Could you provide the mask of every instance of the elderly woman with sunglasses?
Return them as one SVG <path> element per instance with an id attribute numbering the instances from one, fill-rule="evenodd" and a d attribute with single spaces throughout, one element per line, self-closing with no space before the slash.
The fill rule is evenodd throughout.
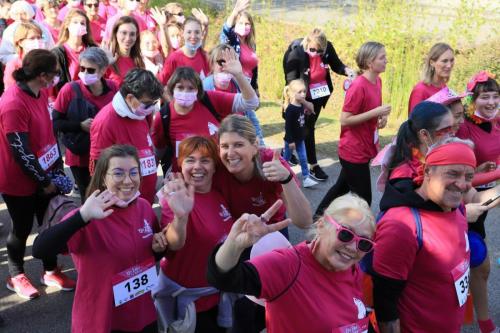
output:
<path id="1" fill-rule="evenodd" d="M 278 210 L 282 203 L 280 199 L 260 216 L 245 214 L 234 223 L 226 241 L 215 249 L 209 261 L 209 266 L 207 275 L 209 283 L 221 290 L 242 293 L 256 296 L 266 300 L 266 313 L 267 329 L 272 333 L 291 332 L 311 332 L 320 333 L 345 332 L 349 329 L 361 332 L 368 329 L 368 320 L 365 306 L 362 301 L 361 274 L 356 264 L 364 255 L 372 250 L 374 245 L 372 239 L 375 230 L 374 217 L 366 201 L 352 194 L 347 194 L 334 200 L 321 219 L 315 225 L 314 230 L 315 238 L 310 242 L 305 242 L 290 248 L 277 250 L 254 258 L 244 262 L 240 261 L 240 256 L 244 250 L 254 244 L 265 235 L 289 225 L 289 219 L 270 225 L 266 223 Z"/>
<path id="2" fill-rule="evenodd" d="M 90 176 L 88 168 L 89 164 L 89 137 L 90 127 L 98 111 L 111 102 L 118 89 L 114 82 L 110 80 L 105 80 L 103 76 L 109 64 L 106 54 L 103 50 L 97 47 L 89 47 L 80 54 L 79 59 L 79 80 L 69 82 L 63 86 L 58 95 L 54 105 L 54 109 L 52 115 L 54 129 L 64 134 L 69 134 L 74 136 L 82 135 L 88 138 L 84 141 L 79 142 L 74 146 L 68 146 L 66 141 L 63 138 L 62 142 L 67 146 L 65 158 L 65 163 L 70 167 L 76 183 L 81 191 L 81 198 L 83 204 L 85 191 L 90 181 Z M 76 107 L 76 98 L 81 98 L 79 103 L 80 107 Z M 85 108 L 81 107 L 83 102 Z M 85 102 L 81 100 L 83 98 Z"/>
<path id="3" fill-rule="evenodd" d="M 305 82 L 307 89 L 307 101 L 312 102 L 314 106 L 314 113 L 307 116 L 305 122 L 308 133 L 305 139 L 307 151 L 308 162 L 311 168 L 311 176 L 318 180 L 325 181 L 328 177 L 317 163 L 314 131 L 316 122 L 319 116 L 321 109 L 325 107 L 330 96 L 333 91 L 333 85 L 330 73 L 330 68 L 336 73 L 340 75 L 347 75 L 350 77 L 355 77 L 355 71 L 345 65 L 339 58 L 331 42 L 328 41 L 323 31 L 319 29 L 315 29 L 304 38 L 294 40 L 288 48 L 284 56 L 283 62 L 286 84 L 296 79 L 301 79 Z"/>

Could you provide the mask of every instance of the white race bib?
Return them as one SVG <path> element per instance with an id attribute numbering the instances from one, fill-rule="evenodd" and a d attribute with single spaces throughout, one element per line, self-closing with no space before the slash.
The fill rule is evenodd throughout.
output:
<path id="1" fill-rule="evenodd" d="M 114 305 L 117 307 L 130 301 L 146 293 L 150 292 L 153 287 L 157 284 L 158 277 L 153 259 L 151 259 L 134 266 L 116 275 L 112 278 L 113 286 Z"/>
<path id="2" fill-rule="evenodd" d="M 453 279 L 458 301 L 460 307 L 464 305 L 466 302 L 468 295 L 470 279 L 470 273 L 469 260 L 467 259 L 455 267 L 451 272 Z"/>
<path id="3" fill-rule="evenodd" d="M 156 173 L 157 169 L 156 161 L 154 156 L 149 156 L 141 158 L 140 159 L 141 176 L 147 176 Z"/>
<path id="4" fill-rule="evenodd" d="M 58 160 L 59 156 L 59 152 L 56 144 L 53 144 L 55 145 L 45 147 L 45 148 L 40 151 L 38 155 L 38 159 L 39 163 L 43 169 L 43 170 L 47 170 Z"/>
<path id="5" fill-rule="evenodd" d="M 310 84 L 309 89 L 310 87 L 310 94 L 312 99 L 316 99 L 330 95 L 330 91 L 326 81 L 325 81 L 318 83 L 314 84 Z"/>

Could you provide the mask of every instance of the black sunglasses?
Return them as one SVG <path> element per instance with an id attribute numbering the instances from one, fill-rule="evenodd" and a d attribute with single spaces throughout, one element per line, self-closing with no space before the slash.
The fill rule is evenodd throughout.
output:
<path id="1" fill-rule="evenodd" d="M 99 3 L 86 3 L 85 6 L 90 7 L 98 8 L 99 7 Z"/>
<path id="2" fill-rule="evenodd" d="M 83 66 L 80 65 L 80 67 L 79 71 L 82 72 L 86 72 L 90 74 L 96 74 L 94 73 L 98 70 L 97 69 Z"/>
<path id="3" fill-rule="evenodd" d="M 226 62 L 224 59 L 218 59 L 220 60 L 216 60 L 216 62 L 219 66 L 223 67 Z"/>
<path id="4" fill-rule="evenodd" d="M 309 51 L 312 52 L 316 52 L 320 54 L 324 52 L 324 51 L 323 49 L 309 48 Z"/>

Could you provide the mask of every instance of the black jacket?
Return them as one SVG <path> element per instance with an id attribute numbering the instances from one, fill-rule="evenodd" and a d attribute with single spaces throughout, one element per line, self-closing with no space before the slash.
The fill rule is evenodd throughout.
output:
<path id="1" fill-rule="evenodd" d="M 297 79 L 301 79 L 305 82 L 306 86 L 309 86 L 310 78 L 309 74 L 310 70 L 309 57 L 302 46 L 301 43 L 303 39 L 295 39 L 289 46 L 284 55 L 283 64 L 286 84 L 288 85 L 290 81 Z M 323 63 L 328 64 L 333 71 L 340 75 L 346 75 L 345 70 L 346 67 L 339 58 L 331 42 L 328 41 L 326 49 L 322 57 Z M 331 92 L 333 91 L 333 85 L 329 71 L 327 71 L 326 81 Z M 324 107 L 328 100 L 329 96 L 322 99 L 322 106 Z"/>
<path id="2" fill-rule="evenodd" d="M 64 47 L 65 46 L 57 46 L 51 50 L 54 55 L 55 53 L 60 70 L 60 78 L 59 82 L 56 86 L 58 92 L 63 87 L 65 83 L 66 83 L 72 80 L 71 79 L 69 71 L 69 65 Z"/>

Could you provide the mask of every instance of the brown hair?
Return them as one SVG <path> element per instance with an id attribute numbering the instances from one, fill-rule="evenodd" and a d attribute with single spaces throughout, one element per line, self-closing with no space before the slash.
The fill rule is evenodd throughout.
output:
<path id="1" fill-rule="evenodd" d="M 235 21 L 236 22 L 238 21 L 240 17 L 245 16 L 248 20 L 251 26 L 251 29 L 249 34 L 246 38 L 246 45 L 247 45 L 254 51 L 256 50 L 255 33 L 255 25 L 253 19 L 251 15 L 248 11 L 242 11 L 236 16 Z"/>
<path id="2" fill-rule="evenodd" d="M 431 84 L 435 71 L 434 67 L 431 65 L 431 61 L 437 61 L 441 56 L 443 54 L 449 50 L 455 53 L 451 46 L 445 43 L 438 43 L 433 45 L 426 57 L 423 68 L 422 77 L 423 82 L 427 84 Z"/>
<path id="3" fill-rule="evenodd" d="M 132 146 L 128 145 L 113 145 L 113 146 L 106 148 L 101 154 L 95 166 L 95 170 L 88 187 L 86 191 L 86 197 L 89 197 L 93 192 L 97 190 L 104 191 L 106 187 L 104 182 L 111 158 L 116 157 L 126 158 L 127 157 L 131 157 L 137 162 L 137 166 L 140 167 L 140 163 L 136 148 Z"/>
<path id="4" fill-rule="evenodd" d="M 206 137 L 200 136 L 192 136 L 181 141 L 179 147 L 179 151 L 177 160 L 178 162 L 178 166 L 181 167 L 184 160 L 186 158 L 194 152 L 199 151 L 203 157 L 204 156 L 211 158 L 216 166 L 219 162 L 218 153 L 218 148 L 215 142 L 211 139 Z"/>
<path id="5" fill-rule="evenodd" d="M 111 47 L 111 52 L 114 54 L 119 53 L 119 47 L 117 37 L 117 33 L 120 26 L 124 24 L 133 24 L 136 29 L 136 40 L 130 52 L 130 56 L 133 60 L 135 64 L 138 68 L 145 68 L 145 67 L 140 48 L 140 31 L 139 26 L 137 22 L 133 17 L 127 16 L 121 16 L 116 22 L 113 27 L 111 37 L 110 43 Z M 115 62 L 112 67 L 117 74 L 121 74 Z"/>
<path id="6" fill-rule="evenodd" d="M 18 82 L 26 82 L 30 81 L 34 79 L 43 73 L 55 73 L 57 69 L 57 59 L 55 55 L 51 52 L 47 50 L 41 49 L 32 50 L 25 55 L 22 62 L 22 67 L 18 69 L 13 72 L 13 78 Z"/>
<path id="7" fill-rule="evenodd" d="M 27 38 L 28 34 L 33 31 L 39 33 L 41 39 L 43 34 L 41 29 L 39 26 L 32 22 L 22 22 L 20 23 L 19 23 L 15 30 L 13 39 L 14 45 L 18 54 L 21 52 L 20 42 Z"/>
<path id="8" fill-rule="evenodd" d="M 197 72 L 195 72 L 193 68 L 189 67 L 177 67 L 176 69 L 170 78 L 166 86 L 167 92 L 170 96 L 173 96 L 173 91 L 176 84 L 182 80 L 186 80 L 192 83 L 198 90 L 197 96 L 198 100 L 202 99 L 205 93 L 203 87 L 202 82 Z"/>
<path id="9" fill-rule="evenodd" d="M 87 47 L 92 46 L 97 46 L 93 38 L 90 25 L 90 22 L 85 12 L 77 8 L 72 8 L 67 14 L 62 24 L 59 34 L 58 41 L 57 45 L 60 46 L 64 44 L 68 40 L 69 36 L 69 32 L 68 28 L 72 18 L 76 16 L 80 16 L 85 18 L 87 33 L 82 36 L 82 40 L 83 44 Z"/>

